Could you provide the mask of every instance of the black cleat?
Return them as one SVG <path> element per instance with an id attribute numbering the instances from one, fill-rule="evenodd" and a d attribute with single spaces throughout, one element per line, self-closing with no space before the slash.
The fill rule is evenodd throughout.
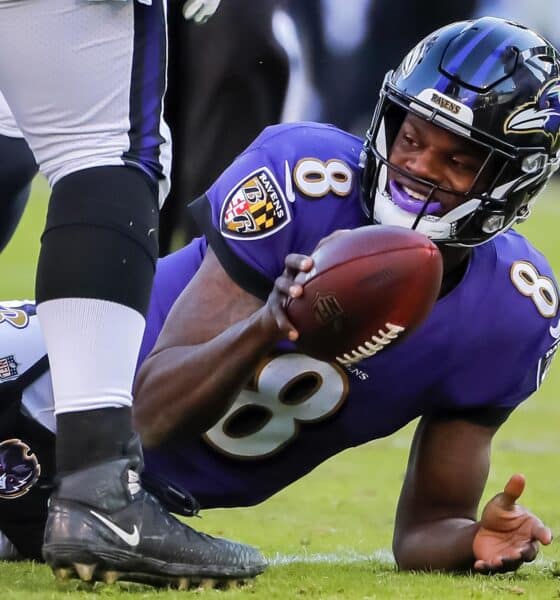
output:
<path id="1" fill-rule="evenodd" d="M 187 589 L 194 587 L 229 587 L 264 572 L 266 561 L 257 550 L 249 546 L 210 536 L 196 531 L 176 519 L 150 494 L 140 487 L 138 474 L 130 468 L 130 460 L 123 458 L 71 473 L 62 478 L 59 488 L 51 497 L 43 547 L 43 557 L 53 570 L 58 579 L 80 578 L 85 581 L 103 581 L 108 584 L 121 580 Z"/>

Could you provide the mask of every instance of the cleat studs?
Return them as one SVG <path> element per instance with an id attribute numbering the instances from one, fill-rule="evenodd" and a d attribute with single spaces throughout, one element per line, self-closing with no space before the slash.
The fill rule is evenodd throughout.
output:
<path id="1" fill-rule="evenodd" d="M 243 584 L 238 581 L 239 580 L 231 579 L 232 580 L 228 580 L 226 584 L 226 589 L 228 590 L 232 590 L 237 589 Z"/>
<path id="2" fill-rule="evenodd" d="M 178 579 L 177 585 L 177 589 L 180 590 L 188 590 L 189 588 L 189 579 L 184 577 L 182 577 Z"/>
<path id="3" fill-rule="evenodd" d="M 74 563 L 74 566 L 77 573 L 81 580 L 88 582 L 92 580 L 94 571 L 96 566 L 95 564 Z"/>
<path id="4" fill-rule="evenodd" d="M 103 575 L 103 580 L 106 584 L 111 585 L 115 583 L 119 578 L 121 574 L 117 571 L 106 571 Z"/>
<path id="5" fill-rule="evenodd" d="M 58 569 L 54 569 L 54 574 L 55 578 L 59 581 L 65 581 L 70 580 L 73 574 L 73 570 L 69 568 L 56 568 Z"/>
<path id="6" fill-rule="evenodd" d="M 216 586 L 216 580 L 212 578 L 203 578 L 200 583 L 199 586 L 200 589 L 208 590 L 209 589 L 214 589 Z"/>

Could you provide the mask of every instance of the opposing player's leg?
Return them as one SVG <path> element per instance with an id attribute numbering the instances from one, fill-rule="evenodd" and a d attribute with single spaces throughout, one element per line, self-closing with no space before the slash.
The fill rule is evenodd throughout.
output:
<path id="1" fill-rule="evenodd" d="M 109 582 L 134 569 L 134 577 L 144 581 L 163 581 L 185 587 L 189 582 L 196 586 L 202 578 L 228 580 L 233 556 L 244 562 L 244 547 L 200 534 L 168 515 L 157 501 L 139 486 L 137 475 L 143 461 L 137 438 L 130 432 L 130 420 L 120 407 L 110 410 L 94 410 L 59 416 L 59 427 L 76 427 L 85 437 L 75 438 L 72 448 L 67 444 L 58 461 L 70 474 L 62 473 L 61 483 L 51 501 L 49 527 L 65 531 L 48 531 L 49 552 L 54 552 L 56 564 L 68 557 L 70 566 L 56 567 L 62 577 L 77 572 L 83 577 L 103 578 Z M 45 345 L 34 302 L 0 301 L 0 355 L 3 359 L 4 372 L 0 380 L 0 560 L 42 559 L 41 551 L 50 493 L 56 487 L 55 458 L 56 425 L 53 391 Z M 152 476 L 149 480 L 150 489 L 165 505 L 182 514 L 192 515 L 198 504 L 194 498 L 174 496 L 171 505 L 166 486 Z M 67 451 L 85 455 L 93 463 L 90 468 L 80 469 L 82 461 Z M 97 445 L 98 437 L 113 439 L 113 445 Z M 116 434 L 109 436 L 105 430 L 109 422 Z M 109 569 L 113 565 L 121 567 L 121 571 Z M 98 562 L 102 552 L 103 564 Z M 98 565 L 93 573 L 92 564 Z"/>
<path id="2" fill-rule="evenodd" d="M 24 139 L 0 135 L 0 208 L 2 215 L 0 222 L 0 252 L 6 247 L 17 227 L 23 213 L 29 197 L 31 186 L 31 182 L 37 170 L 33 155 Z"/>
<path id="3" fill-rule="evenodd" d="M 242 578 L 255 575 L 265 568 L 260 553 L 244 545 L 209 538 L 176 521 L 138 484 L 142 461 L 141 451 L 131 428 L 131 389 L 157 255 L 158 208 L 165 193 L 169 164 L 167 131 L 161 119 L 165 71 L 165 2 L 154 0 L 150 7 L 136 2 L 77 3 L 73 0 L 55 0 L 46 4 L 21 0 L 16 3 L 0 4 L 0 37 L 18 48 L 19 70 L 0 58 L 0 83 L 20 125 L 53 188 L 39 261 L 36 288 L 39 316 L 50 360 L 58 428 L 57 451 L 58 487 L 51 497 L 42 554 L 58 575 L 112 581 L 118 578 L 184 586 L 187 578 Z M 33 44 L 21 43 L 32 14 Z M 58 96 L 46 82 L 44 72 L 62 88 Z M 32 101 L 23 91 L 30 85 L 39 90 Z"/>
<path id="4" fill-rule="evenodd" d="M 12 236 L 22 215 L 29 196 L 31 181 L 37 171 L 37 167 L 32 153 L 18 128 L 5 99 L 0 92 L 0 208 L 2 215 L 0 222 L 0 252 L 5 248 Z"/>

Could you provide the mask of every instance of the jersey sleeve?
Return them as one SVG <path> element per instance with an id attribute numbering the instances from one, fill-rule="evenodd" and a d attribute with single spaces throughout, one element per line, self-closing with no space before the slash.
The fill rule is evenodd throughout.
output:
<path id="1" fill-rule="evenodd" d="M 274 280 L 283 270 L 285 256 L 291 252 L 310 254 L 321 239 L 336 229 L 356 226 L 362 217 L 360 205 L 357 201 L 359 184 L 356 172 L 360 146 L 357 139 L 335 128 L 314 124 L 291 124 L 269 127 L 225 170 L 204 196 L 193 204 L 193 212 L 210 245 L 230 275 L 244 288 L 259 297 L 266 298 Z M 303 174 L 298 178 L 304 158 L 308 160 L 309 176 L 323 182 L 318 194 L 305 192 L 297 181 L 304 181 Z M 329 180 L 330 174 L 337 166 L 348 173 L 344 192 L 330 187 Z"/>

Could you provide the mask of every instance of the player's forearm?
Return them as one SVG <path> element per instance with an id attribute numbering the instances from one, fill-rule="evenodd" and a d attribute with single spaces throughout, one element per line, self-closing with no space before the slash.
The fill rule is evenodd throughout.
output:
<path id="1" fill-rule="evenodd" d="M 197 436 L 207 430 L 223 415 L 249 379 L 259 360 L 278 340 L 278 332 L 273 323 L 262 317 L 264 311 L 258 311 L 248 318 L 234 325 L 210 341 L 198 345 L 166 348 L 148 357 L 140 369 L 135 384 L 134 414 L 135 426 L 145 446 L 154 446 L 169 438 L 174 432 L 184 436 Z"/>
<path id="2" fill-rule="evenodd" d="M 473 544 L 473 539 L 480 526 L 478 522 L 463 518 L 452 518 L 420 524 L 396 535 L 393 544 L 393 550 L 396 562 L 401 570 L 425 570 L 466 571 L 471 569 L 474 563 Z"/>

